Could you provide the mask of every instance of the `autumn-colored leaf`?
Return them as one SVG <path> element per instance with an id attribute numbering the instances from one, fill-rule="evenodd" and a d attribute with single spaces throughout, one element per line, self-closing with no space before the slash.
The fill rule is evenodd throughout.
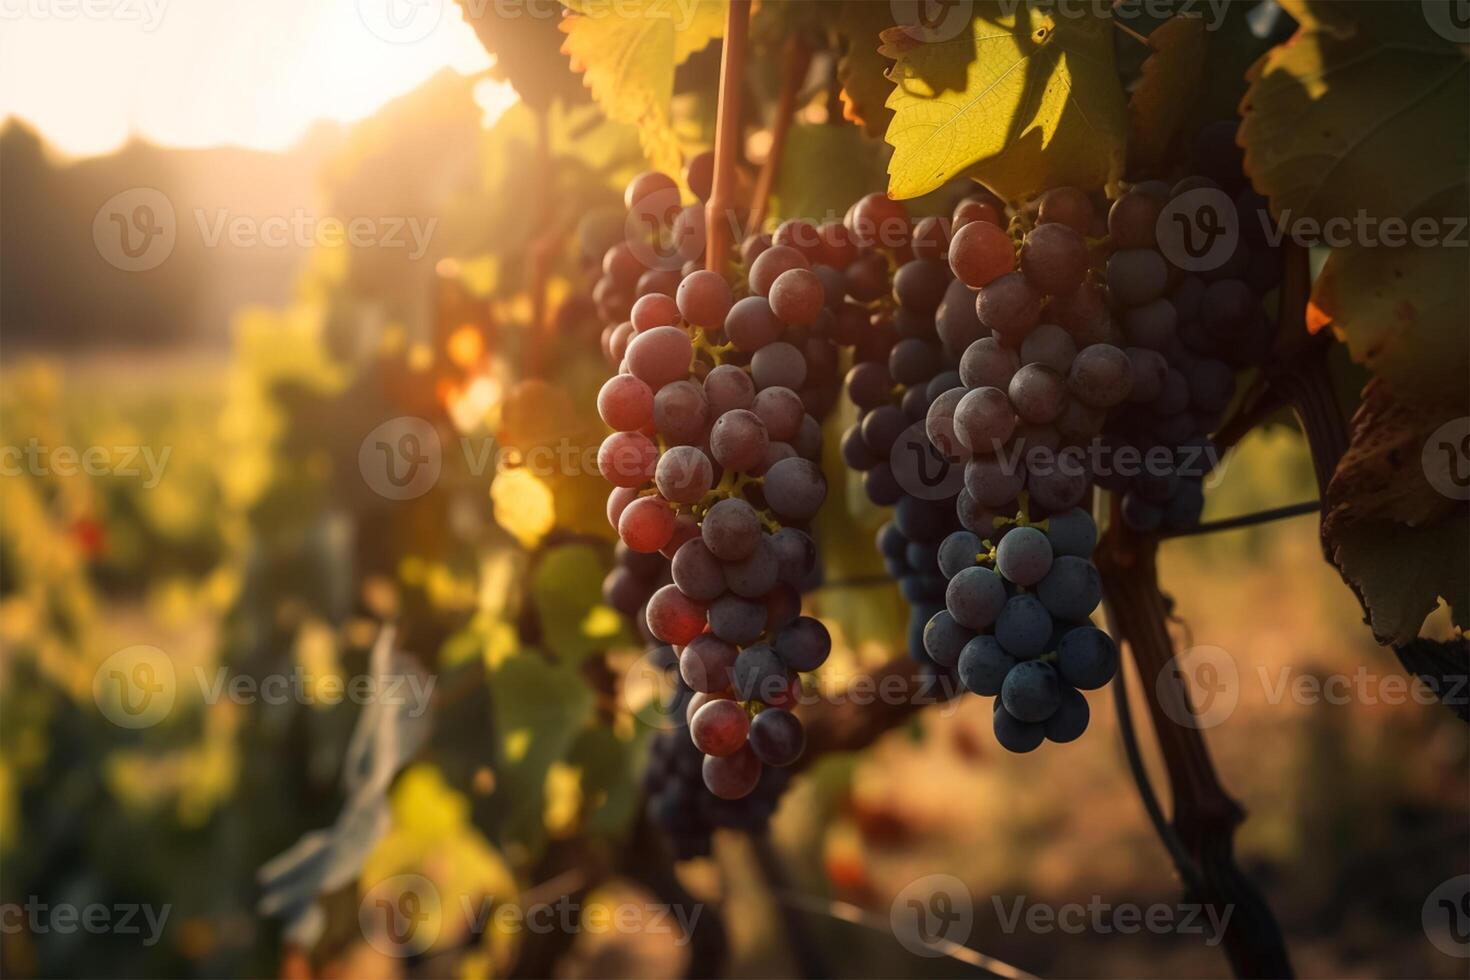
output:
<path id="1" fill-rule="evenodd" d="M 1444 411 L 1432 412 L 1397 400 L 1385 382 L 1375 378 L 1365 389 L 1363 403 L 1354 417 L 1352 441 L 1327 488 L 1322 535 L 1332 561 L 1360 599 L 1376 638 L 1383 643 L 1404 643 L 1412 639 L 1441 596 L 1450 603 L 1455 622 L 1462 627 L 1470 623 L 1470 562 L 1470 517 L 1463 502 L 1450 499 L 1443 488 L 1431 482 L 1425 447 L 1429 439 L 1451 416 Z"/>
<path id="2" fill-rule="evenodd" d="M 897 62 L 890 73 L 897 83 L 886 104 L 895 112 L 885 138 L 895 149 L 889 165 L 889 195 L 898 199 L 915 198 L 962 174 L 971 175 L 1010 200 L 1020 200 L 1061 184 L 1093 190 L 1121 176 L 1128 123 L 1125 100 L 1114 64 L 1112 23 L 1107 17 L 1054 17 L 1037 8 L 1000 2 L 979 4 L 968 28 L 953 37 L 929 40 L 912 27 L 886 30 L 881 52 Z"/>

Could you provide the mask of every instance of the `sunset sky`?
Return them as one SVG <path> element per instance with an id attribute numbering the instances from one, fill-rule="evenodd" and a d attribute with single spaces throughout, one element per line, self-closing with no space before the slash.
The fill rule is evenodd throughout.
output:
<path id="1" fill-rule="evenodd" d="M 135 135 L 166 146 L 197 147 L 227 144 L 267 150 L 287 149 L 316 120 L 352 121 L 364 117 L 447 66 L 465 74 L 485 69 L 490 60 L 451 0 L 0 0 L 0 118 L 20 117 L 64 153 L 80 156 L 110 152 Z M 480 99 L 491 113 L 514 98 L 504 86 L 486 86 Z"/>

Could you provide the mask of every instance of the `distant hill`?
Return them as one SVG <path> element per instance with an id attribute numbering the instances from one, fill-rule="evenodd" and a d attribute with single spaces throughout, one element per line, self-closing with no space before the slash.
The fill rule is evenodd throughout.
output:
<path id="1" fill-rule="evenodd" d="M 230 317 L 244 304 L 284 305 L 292 298 L 308 252 L 291 230 L 281 245 L 232 241 L 229 228 L 260 229 L 318 228 L 325 217 L 431 216 L 445 194 L 472 178 L 478 114 L 471 95 L 473 81 L 446 70 L 353 128 L 321 123 L 287 153 L 269 153 L 236 148 L 166 149 L 135 140 L 111 155 L 68 162 L 50 150 L 33 131 L 12 119 L 0 132 L 0 343 L 9 356 L 24 350 L 221 347 L 228 343 Z M 158 266 L 144 271 L 125 271 L 109 261 L 104 251 L 116 256 L 122 229 L 102 218 L 102 250 L 94 239 L 94 220 L 106 202 L 135 188 L 152 188 L 166 197 L 174 212 L 174 246 Z M 403 262 L 405 250 L 385 251 L 387 263 Z M 432 254 L 413 264 L 432 268 Z M 384 160 L 392 160 L 395 172 L 383 173 Z"/>

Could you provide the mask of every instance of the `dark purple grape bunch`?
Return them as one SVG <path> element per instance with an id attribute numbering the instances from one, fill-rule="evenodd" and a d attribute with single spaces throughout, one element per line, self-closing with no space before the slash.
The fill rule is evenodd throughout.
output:
<path id="1" fill-rule="evenodd" d="M 1236 395 L 1236 372 L 1265 362 L 1275 340 L 1275 325 L 1264 309 L 1263 295 L 1279 283 L 1281 256 L 1268 237 L 1269 217 L 1263 200 L 1243 181 L 1237 150 L 1220 159 L 1220 141 L 1233 144 L 1234 122 L 1207 127 L 1201 138 L 1203 173 L 1170 185 L 1160 181 L 1138 183 L 1115 201 L 1108 215 L 1109 258 L 1106 273 L 1110 303 L 1129 345 L 1136 383 L 1128 402 L 1109 418 L 1104 438 L 1111 459 L 1125 446 L 1144 462 L 1133 473 L 1109 473 L 1099 481 L 1123 497 L 1123 519 L 1136 531 L 1181 530 L 1198 525 L 1204 502 L 1202 483 L 1219 461 L 1211 439 Z"/>
<path id="2" fill-rule="evenodd" d="M 1073 508 L 1032 524 L 1023 512 L 1012 519 L 996 518 L 988 532 L 958 531 L 946 538 L 939 549 L 938 563 L 947 582 L 944 607 L 929 620 L 924 632 L 925 647 L 935 663 L 954 669 L 966 690 L 996 699 L 992 722 L 998 743 L 1012 752 L 1031 752 L 1044 741 L 1071 742 L 1086 730 L 1091 711 L 1081 691 L 1098 689 L 1114 678 L 1119 652 L 1108 634 L 1092 625 L 1089 618 L 1101 600 L 1101 580 L 1091 558 L 1097 539 L 1097 528 L 1088 512 Z"/>
<path id="3" fill-rule="evenodd" d="M 705 756 L 684 733 L 675 731 L 656 733 L 651 740 L 644 783 L 650 820 L 666 835 L 677 861 L 711 854 L 712 831 L 723 828 L 753 833 L 764 832 L 790 780 L 790 770 L 777 767 L 763 769 L 754 787 L 747 795 L 735 800 L 728 800 L 715 796 L 705 784 L 703 773 Z"/>
<path id="4" fill-rule="evenodd" d="M 807 253 L 789 245 L 753 237 L 743 250 L 745 279 L 734 287 L 715 271 L 691 268 L 639 279 L 626 321 L 609 332 L 608 352 L 620 368 L 597 396 L 600 416 L 613 431 L 599 448 L 598 467 L 612 486 L 607 515 L 628 552 L 669 558 L 669 581 L 643 596 L 653 578 L 618 575 L 620 609 L 640 601 L 648 635 L 678 650 L 681 675 L 699 702 L 690 713 L 690 737 L 705 755 L 704 781 L 717 796 L 735 800 L 755 790 L 765 766 L 787 767 L 800 756 L 805 737 L 792 709 L 801 690 L 799 674 L 818 668 L 830 653 L 831 639 L 818 619 L 801 616 L 800 592 L 813 586 L 820 575 L 815 544 L 807 531 L 827 493 L 820 465 L 822 432 L 814 414 L 830 404 L 838 377 L 831 301 Z M 631 212 L 643 206 L 649 186 L 665 192 L 668 185 L 643 174 L 631 184 L 626 198 Z"/>

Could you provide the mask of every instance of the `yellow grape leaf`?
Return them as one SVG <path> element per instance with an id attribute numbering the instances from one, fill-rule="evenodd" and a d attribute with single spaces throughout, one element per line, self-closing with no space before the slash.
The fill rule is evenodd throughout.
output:
<path id="1" fill-rule="evenodd" d="M 1142 65 L 1140 78 L 1129 99 L 1130 129 L 1128 147 L 1129 171 L 1131 175 L 1156 173 L 1162 167 L 1177 133 L 1196 103 L 1205 72 L 1206 54 L 1205 22 L 1200 16 L 1174 16 L 1148 36 L 1151 52 Z"/>
<path id="2" fill-rule="evenodd" d="M 582 72 L 585 85 L 608 118 L 637 127 L 646 157 L 656 169 L 677 174 L 682 163 L 679 142 L 669 119 L 676 67 L 723 34 L 728 0 L 628 0 L 614 5 L 593 0 L 565 0 L 574 15 L 563 20 L 560 26 L 566 37 L 561 51 L 569 57 L 574 71 Z"/>
<path id="3" fill-rule="evenodd" d="M 1270 199 L 1272 211 L 1287 227 L 1300 219 L 1355 218 L 1361 211 L 1374 220 L 1412 217 L 1452 188 L 1464 188 L 1470 180 L 1470 114 L 1465 113 L 1465 95 L 1470 79 L 1470 62 L 1454 44 L 1434 31 L 1416 3 L 1408 14 L 1402 4 L 1301 0 L 1283 0 L 1283 6 L 1301 25 L 1291 42 L 1272 49 L 1253 69 L 1238 139 L 1245 150 L 1245 166 L 1257 190 Z"/>
<path id="4" fill-rule="evenodd" d="M 891 4 L 863 0 L 846 0 L 837 16 L 836 31 L 847 39 L 847 51 L 838 63 L 837 76 L 842 86 L 841 95 L 845 118 L 859 125 L 869 137 L 881 137 L 888 126 L 893 114 L 885 102 L 894 85 L 887 76 L 890 60 L 879 53 L 880 33 L 895 25 Z"/>
<path id="5" fill-rule="evenodd" d="M 1388 383 L 1396 398 L 1420 404 L 1457 406 L 1463 413 L 1466 379 L 1470 374 L 1470 302 L 1465 289 L 1466 248 L 1443 245 L 1436 247 L 1357 247 L 1333 249 L 1312 291 L 1312 318 L 1330 321 L 1336 336 L 1347 345 L 1352 356 Z"/>
<path id="6" fill-rule="evenodd" d="M 912 27 L 884 31 L 882 53 L 897 62 L 890 74 L 897 82 L 886 104 L 895 111 L 885 139 L 895 148 L 889 164 L 889 196 L 900 200 L 919 196 L 966 172 L 1011 201 L 1028 198 L 1054 186 L 1071 185 L 1091 191 L 1121 176 L 1128 122 L 1124 97 L 1114 64 L 1112 23 L 1106 17 L 1054 17 L 1031 7 L 1002 2 L 979 3 L 968 29 L 944 40 L 920 41 Z"/>

